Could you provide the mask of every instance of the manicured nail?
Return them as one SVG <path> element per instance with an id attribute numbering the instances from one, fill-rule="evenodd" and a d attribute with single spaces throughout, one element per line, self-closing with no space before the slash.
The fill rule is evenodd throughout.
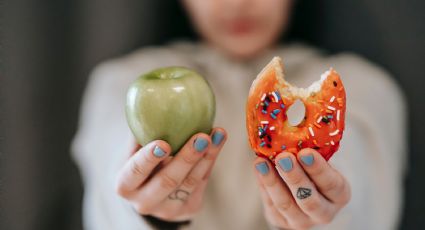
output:
<path id="1" fill-rule="evenodd" d="M 212 140 L 213 144 L 217 146 L 221 143 L 224 138 L 224 137 L 223 133 L 222 133 L 218 131 L 214 132 L 214 133 L 212 137 Z"/>
<path id="2" fill-rule="evenodd" d="M 291 170 L 293 166 L 290 157 L 287 157 L 279 159 L 278 163 L 283 170 L 283 171 L 287 172 Z"/>
<path id="3" fill-rule="evenodd" d="M 154 156 L 159 157 L 161 157 L 165 155 L 165 151 L 160 148 L 159 146 L 155 146 L 154 150 L 153 151 Z"/>
<path id="4" fill-rule="evenodd" d="M 258 172 L 259 172 L 263 175 L 265 175 L 269 172 L 269 168 L 267 164 L 268 163 L 262 162 L 258 163 L 255 166 Z"/>
<path id="5" fill-rule="evenodd" d="M 314 159 L 313 155 L 304 155 L 306 156 L 302 156 L 300 157 L 302 162 L 306 165 L 309 166 L 313 164 L 314 163 Z"/>
<path id="6" fill-rule="evenodd" d="M 195 146 L 196 151 L 201 152 L 208 146 L 208 141 L 206 139 L 202 138 L 197 138 L 194 143 L 194 148 Z"/>

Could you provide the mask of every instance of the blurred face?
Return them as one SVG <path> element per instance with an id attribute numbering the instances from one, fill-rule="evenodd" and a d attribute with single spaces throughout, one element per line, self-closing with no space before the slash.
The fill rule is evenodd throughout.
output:
<path id="1" fill-rule="evenodd" d="M 226 53 L 228 55 L 238 58 L 250 58 L 260 53 L 265 49 L 273 45 L 287 26 L 290 8 L 291 4 L 291 0 L 182 0 L 195 28 L 202 37 L 210 44 Z"/>

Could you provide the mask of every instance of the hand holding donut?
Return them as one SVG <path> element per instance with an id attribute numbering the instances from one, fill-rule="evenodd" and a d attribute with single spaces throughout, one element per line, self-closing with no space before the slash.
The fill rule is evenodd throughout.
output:
<path id="1" fill-rule="evenodd" d="M 206 187 L 210 172 L 219 153 L 226 140 L 227 136 L 226 131 L 221 128 L 212 129 L 211 136 L 201 133 L 199 133 L 191 137 L 183 147 L 178 154 L 173 157 L 169 155 L 171 151 L 169 144 L 162 140 L 153 141 L 141 148 L 131 156 L 123 167 L 118 176 L 117 187 L 117 193 L 129 201 L 130 201 L 136 211 L 142 215 L 150 215 L 168 221 L 178 221 L 189 220 L 200 210 L 204 191 Z"/>
<path id="2" fill-rule="evenodd" d="M 289 152 L 283 152 L 277 155 L 273 163 L 262 157 L 257 157 L 254 162 L 257 177 L 263 203 L 265 217 L 270 224 L 278 228 L 301 229 L 307 229 L 316 225 L 325 224 L 331 222 L 340 209 L 345 206 L 350 199 L 351 195 L 350 187 L 346 179 L 323 158 L 320 153 L 312 149 L 307 148 L 301 150 L 297 156 Z"/>
<path id="3" fill-rule="evenodd" d="M 260 73 L 251 86 L 247 102 L 246 113 L 247 130 L 251 147 L 258 156 L 254 163 L 256 169 L 263 202 L 265 215 L 269 223 L 279 228 L 304 229 L 320 224 L 329 223 L 335 215 L 350 199 L 350 188 L 345 178 L 327 162 L 339 148 L 345 126 L 346 93 L 339 74 L 332 68 L 321 75 L 320 80 L 314 83 L 307 88 L 298 88 L 287 82 L 284 78 L 282 60 L 276 56 Z M 304 119 L 298 124 L 289 123 L 287 111 L 297 100 L 301 100 L 305 107 Z"/>

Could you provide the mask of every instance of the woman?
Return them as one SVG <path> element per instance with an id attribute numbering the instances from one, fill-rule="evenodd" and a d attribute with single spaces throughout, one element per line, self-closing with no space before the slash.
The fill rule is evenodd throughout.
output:
<path id="1" fill-rule="evenodd" d="M 84 220 L 86 229 L 146 229 L 184 227 L 195 229 L 302 229 L 314 227 L 320 229 L 392 229 L 397 226 L 402 194 L 401 185 L 405 161 L 405 110 L 402 94 L 385 71 L 352 54 L 326 56 L 322 51 L 300 44 L 279 46 L 275 43 L 287 26 L 292 2 L 276 0 L 182 0 L 183 4 L 203 41 L 199 43 L 174 43 L 167 46 L 140 49 L 126 56 L 105 62 L 94 69 L 84 100 L 79 131 L 73 145 L 74 155 L 82 171 L 85 183 Z M 346 130 L 340 150 L 328 163 L 314 149 L 304 149 L 296 156 L 286 152 L 280 153 L 276 160 L 276 168 L 272 167 L 272 163 L 262 158 L 256 158 L 248 146 L 245 131 L 245 104 L 250 85 L 255 76 L 273 56 L 282 56 L 286 65 L 287 80 L 304 88 L 331 66 L 340 72 L 347 90 Z M 215 92 L 217 104 L 216 124 L 224 128 L 214 128 L 210 134 L 199 133 L 193 136 L 175 157 L 169 157 L 170 147 L 166 142 L 158 140 L 140 148 L 133 149 L 135 141 L 127 125 L 123 108 L 127 88 L 140 74 L 158 67 L 171 65 L 186 66 L 194 69 L 206 77 Z M 309 189 L 309 197 L 302 199 L 295 195 L 300 187 Z"/>

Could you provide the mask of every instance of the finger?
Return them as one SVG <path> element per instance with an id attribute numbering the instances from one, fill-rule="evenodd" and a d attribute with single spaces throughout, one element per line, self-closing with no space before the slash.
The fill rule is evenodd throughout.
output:
<path id="1" fill-rule="evenodd" d="M 204 178 L 206 179 L 207 174 L 213 166 L 217 158 L 219 153 L 227 138 L 227 135 L 224 129 L 220 128 L 215 128 L 210 136 L 212 144 L 206 153 L 198 163 L 197 163 L 184 180 L 182 184 L 179 189 L 184 191 L 188 194 L 191 194 Z"/>
<path id="2" fill-rule="evenodd" d="M 227 133 L 225 129 L 223 128 L 217 127 L 212 130 L 210 136 L 212 141 L 212 145 L 210 149 L 212 151 L 220 151 L 224 144 L 227 140 Z"/>
<path id="3" fill-rule="evenodd" d="M 216 128 L 214 129 L 213 129 L 210 136 L 211 138 L 212 144 L 209 149 L 209 150 L 205 155 L 199 164 L 201 164 L 204 166 L 199 166 L 197 170 L 199 170 L 203 167 L 203 173 L 200 174 L 203 174 L 202 180 L 208 180 L 215 162 L 222 148 L 227 140 L 227 132 L 222 128 Z M 208 170 L 204 171 L 205 167 L 205 165 L 207 169 Z"/>
<path id="4" fill-rule="evenodd" d="M 260 192 L 260 194 L 262 201 L 264 212 L 266 219 L 272 226 L 283 228 L 288 228 L 289 226 L 288 222 L 284 216 L 279 213 L 279 212 L 274 206 L 273 202 L 267 192 L 264 186 L 261 182 L 257 175 Z"/>
<path id="5" fill-rule="evenodd" d="M 160 162 L 160 164 L 161 168 L 166 166 L 167 165 L 172 161 L 173 157 L 174 156 L 170 156 L 170 155 L 166 157 Z"/>
<path id="6" fill-rule="evenodd" d="M 200 182 L 200 183 L 195 189 L 191 195 L 188 200 L 187 205 L 185 205 L 186 211 L 188 213 L 198 213 L 202 206 L 202 202 L 204 195 L 205 189 L 206 189 L 208 184 L 206 180 L 204 180 Z"/>
<path id="7" fill-rule="evenodd" d="M 192 171 L 194 171 L 196 174 L 201 175 L 203 180 L 207 180 L 209 177 L 215 162 L 222 148 L 227 140 L 227 132 L 222 128 L 214 128 L 211 133 L 210 137 L 212 143 L 208 151 L 201 160 L 195 167 Z"/>
<path id="8" fill-rule="evenodd" d="M 142 146 L 138 143 L 136 142 L 134 145 L 132 151 L 131 149 L 131 153 L 132 155 L 136 153 Z"/>
<path id="9" fill-rule="evenodd" d="M 164 167 L 172 161 L 173 158 L 174 157 L 169 155 L 163 159 L 158 165 L 159 166 L 155 167 L 153 171 L 151 172 L 150 177 L 153 175 L 154 175 Z M 148 177 L 148 179 L 146 181 L 150 179 Z"/>
<path id="10" fill-rule="evenodd" d="M 141 185 L 150 175 L 159 163 L 167 157 L 171 150 L 170 146 L 164 141 L 158 140 L 150 143 L 144 147 L 140 149 L 134 154 L 130 158 L 126 163 L 123 168 L 118 175 L 117 186 L 117 192 L 123 196 L 127 196 Z"/>
<path id="11" fill-rule="evenodd" d="M 286 186 L 283 181 L 269 161 L 263 158 L 257 157 L 254 162 L 254 165 L 257 173 L 256 173 L 261 183 L 263 184 L 266 191 L 272 201 L 273 205 L 282 216 L 284 216 L 291 226 L 295 226 L 298 228 L 302 227 L 301 224 L 305 223 L 309 223 L 309 218 L 298 206 L 294 200 L 289 190 Z"/>
<path id="12" fill-rule="evenodd" d="M 191 137 L 190 139 L 165 167 L 163 168 L 143 186 L 137 195 L 139 201 L 143 202 L 145 207 L 150 207 L 158 204 L 170 195 L 183 181 L 191 170 L 204 155 L 208 150 L 211 141 L 208 135 L 200 133 Z"/>
<path id="13" fill-rule="evenodd" d="M 349 201 L 350 197 L 350 187 L 346 179 L 336 170 L 322 157 L 320 153 L 312 149 L 307 148 L 300 151 L 297 158 L 304 170 L 315 184 L 318 190 L 329 200 L 335 203 L 335 204 L 344 205 Z"/>
<path id="14" fill-rule="evenodd" d="M 283 179 L 290 190 L 296 202 L 301 209 L 317 223 L 328 223 L 332 219 L 335 212 L 335 207 L 325 198 L 319 193 L 313 183 L 304 172 L 303 168 L 299 164 L 297 160 L 293 154 L 289 152 L 283 152 L 277 156 L 275 160 L 278 171 L 282 179 Z"/>

